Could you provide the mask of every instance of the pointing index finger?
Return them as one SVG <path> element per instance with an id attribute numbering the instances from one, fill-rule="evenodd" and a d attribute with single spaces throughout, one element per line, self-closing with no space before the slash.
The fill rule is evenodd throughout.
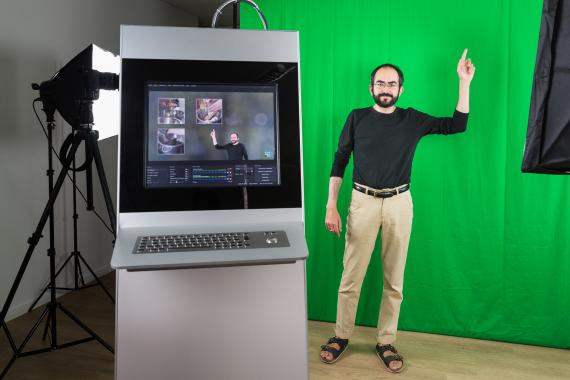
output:
<path id="1" fill-rule="evenodd" d="M 466 58 L 467 53 L 468 49 L 466 48 L 465 48 L 462 54 L 461 59 L 461 60 L 465 60 Z"/>

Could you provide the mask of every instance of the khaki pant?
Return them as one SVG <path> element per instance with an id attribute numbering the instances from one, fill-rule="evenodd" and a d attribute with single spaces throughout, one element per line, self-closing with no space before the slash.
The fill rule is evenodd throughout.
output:
<path id="1" fill-rule="evenodd" d="M 395 342 L 402 295 L 404 272 L 413 216 L 413 206 L 410 190 L 389 198 L 378 198 L 353 190 L 347 221 L 346 242 L 343 264 L 344 268 L 339 289 L 335 335 L 346 340 L 351 337 L 354 327 L 358 302 L 363 282 L 379 230 L 381 230 L 382 247 L 381 256 L 383 275 L 383 290 L 378 322 L 377 342 L 381 344 L 390 344 Z"/>

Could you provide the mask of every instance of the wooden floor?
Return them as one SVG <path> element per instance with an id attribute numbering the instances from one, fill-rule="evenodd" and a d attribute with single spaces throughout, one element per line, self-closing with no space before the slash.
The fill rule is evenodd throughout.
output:
<path id="1" fill-rule="evenodd" d="M 409 332 L 400 332 L 397 347 L 405 357 L 407 367 L 403 373 L 395 375 L 385 371 L 374 353 L 374 342 L 375 328 L 357 327 L 346 355 L 334 365 L 322 364 L 318 357 L 319 347 L 332 334 L 333 324 L 310 321 L 309 329 L 310 380 L 418 379 L 425 380 L 437 379 L 454 380 L 480 379 L 513 380 L 570 379 L 570 351 L 546 348 Z M 52 352 L 18 359 L 4 379 L 9 380 L 72 380 L 113 380 L 113 356 L 96 341 Z M 114 306 L 98 286 L 77 292 L 72 292 L 60 298 L 61 303 L 113 346 L 114 334 Z M 17 342 L 21 342 L 41 312 L 40 309 L 11 321 L 8 325 Z M 84 337 L 84 332 L 59 312 L 60 343 Z M 11 350 L 4 333 L 0 331 L 0 365 L 2 369 L 11 357 Z M 41 328 L 25 351 L 42 347 Z M 104 276 L 103 281 L 110 291 L 114 293 L 114 274 Z"/>

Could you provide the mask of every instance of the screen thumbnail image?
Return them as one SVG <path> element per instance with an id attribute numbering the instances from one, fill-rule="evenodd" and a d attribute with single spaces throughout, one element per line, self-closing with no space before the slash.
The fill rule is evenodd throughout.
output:
<path id="1" fill-rule="evenodd" d="M 196 124 L 221 124 L 223 115 L 223 100 L 219 98 L 196 98 Z"/>
<path id="2" fill-rule="evenodd" d="M 158 98 L 158 117 L 157 124 L 185 124 L 185 98 Z"/>
<path id="3" fill-rule="evenodd" d="M 185 152 L 185 129 L 181 128 L 158 128 L 157 135 L 157 153 L 160 155 L 183 155 Z"/>

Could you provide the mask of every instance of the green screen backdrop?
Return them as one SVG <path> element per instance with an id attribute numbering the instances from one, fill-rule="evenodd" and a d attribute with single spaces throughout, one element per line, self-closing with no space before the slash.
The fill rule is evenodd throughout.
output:
<path id="1" fill-rule="evenodd" d="M 333 322 L 336 316 L 337 292 L 341 274 L 344 237 L 337 239 L 325 231 L 324 220 L 330 169 L 341 129 L 350 110 L 374 104 L 368 92 L 369 74 L 374 67 L 386 61 L 399 65 L 405 73 L 405 89 L 398 106 L 412 107 L 436 116 L 451 116 L 456 105 L 458 90 L 456 66 L 464 47 L 478 69 L 471 86 L 471 110 L 467 133 L 447 136 L 428 136 L 420 142 L 414 160 L 411 189 L 414 200 L 414 220 L 405 276 L 404 299 L 401 311 L 399 329 L 565 348 L 570 348 L 570 177 L 520 173 L 525 139 L 542 6 L 539 0 L 426 1 L 420 0 L 385 1 L 259 0 L 258 4 L 267 18 L 270 30 L 300 30 L 304 177 L 306 233 L 310 255 L 307 261 L 308 319 Z M 376 326 L 381 295 L 381 269 L 378 240 L 363 287 L 357 315 L 357 325 Z M 350 199 L 352 161 L 344 177 L 338 204 L 344 224 Z M 261 23 L 252 7 L 241 5 L 241 29 L 261 29 Z"/>

